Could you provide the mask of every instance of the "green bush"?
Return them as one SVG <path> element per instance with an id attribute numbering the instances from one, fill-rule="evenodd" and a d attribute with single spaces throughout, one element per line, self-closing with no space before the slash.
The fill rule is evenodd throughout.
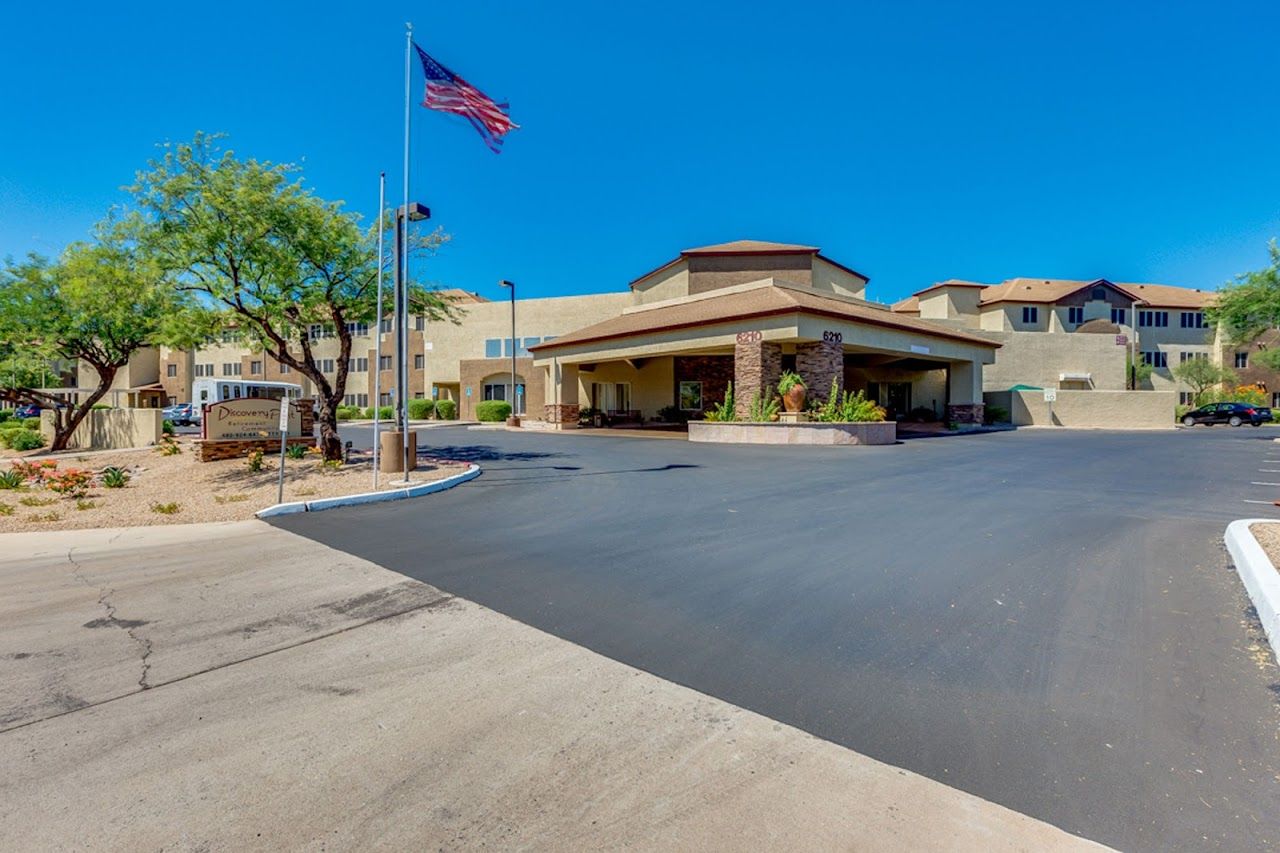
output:
<path id="1" fill-rule="evenodd" d="M 861 390 L 851 395 L 847 390 L 840 394 L 837 378 L 833 377 L 828 399 L 819 405 L 815 413 L 815 420 L 822 422 L 837 423 L 877 422 L 885 419 L 886 413 L 884 409 L 866 397 Z"/>
<path id="2" fill-rule="evenodd" d="M 308 446 L 301 444 L 289 444 L 285 450 L 287 458 L 295 460 L 303 459 L 307 454 Z"/>
<path id="3" fill-rule="evenodd" d="M 173 421 L 169 419 L 164 419 L 162 425 L 162 432 L 166 435 L 174 435 L 176 431 L 175 425 Z"/>
<path id="4" fill-rule="evenodd" d="M 750 405 L 748 420 L 754 422 L 770 422 L 778 419 L 780 398 L 771 391 L 761 391 L 757 392 Z"/>
<path id="5" fill-rule="evenodd" d="M 444 420 L 453 420 L 457 418 L 457 405 L 453 400 L 445 399 L 440 399 L 435 402 L 435 415 L 437 419 Z"/>
<path id="6" fill-rule="evenodd" d="M 361 416 L 361 409 L 357 406 L 338 405 L 335 409 L 335 413 L 337 420 L 341 421 L 357 419 Z"/>
<path id="7" fill-rule="evenodd" d="M 28 418 L 21 421 L 22 426 L 28 430 L 39 431 L 40 427 L 40 418 L 36 417 L 37 418 Z"/>
<path id="8" fill-rule="evenodd" d="M 14 415 L 14 409 L 0 408 L 0 425 L 11 419 Z"/>
<path id="9" fill-rule="evenodd" d="M 986 424 L 1005 423 L 1010 422 L 1010 414 L 1008 410 L 1003 407 L 997 406 L 987 406 L 985 409 L 984 419 Z"/>
<path id="10" fill-rule="evenodd" d="M 10 469 L 0 471 L 0 489 L 11 490 L 21 489 L 24 484 L 24 478 L 20 471 Z"/>
<path id="11" fill-rule="evenodd" d="M 42 447 L 46 444 L 45 438 L 41 433 L 28 430 L 22 430 L 14 433 L 8 442 L 9 446 L 14 450 L 21 451 L 31 450 Z"/>
<path id="12" fill-rule="evenodd" d="M 109 410 L 113 408 L 110 404 L 97 403 L 91 406 L 91 410 Z"/>
<path id="13" fill-rule="evenodd" d="M 482 422 L 503 422 L 511 415 L 511 404 L 505 401 L 495 400 L 487 400 L 476 404 L 477 419 Z"/>
<path id="14" fill-rule="evenodd" d="M 414 399 L 409 401 L 408 406 L 409 418 L 418 420 L 432 418 L 435 414 L 435 400 L 431 399 Z"/>
<path id="15" fill-rule="evenodd" d="M 394 410 L 392 406 L 383 406 L 378 409 L 378 416 L 380 419 L 387 420 L 394 418 Z M 369 407 L 364 410 L 364 417 L 371 419 L 374 417 L 374 407 Z"/>
<path id="16" fill-rule="evenodd" d="M 101 484 L 106 488 L 121 488 L 125 487 L 131 477 L 127 472 L 120 468 L 115 466 L 104 468 L 100 475 Z"/>

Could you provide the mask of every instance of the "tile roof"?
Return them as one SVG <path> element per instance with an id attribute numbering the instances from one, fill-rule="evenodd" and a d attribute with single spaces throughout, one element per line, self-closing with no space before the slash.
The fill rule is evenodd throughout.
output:
<path id="1" fill-rule="evenodd" d="M 895 312 L 904 313 L 918 313 L 920 309 L 919 302 L 919 298 L 916 294 L 891 305 L 891 309 Z"/>
<path id="2" fill-rule="evenodd" d="M 681 255 L 749 254 L 815 254 L 821 251 L 818 247 L 753 240 L 738 240 L 730 242 L 682 250 Z"/>
<path id="3" fill-rule="evenodd" d="M 1105 279 L 1085 280 L 1014 278 L 984 289 L 981 299 L 982 306 L 1003 302 L 1054 303 L 1080 290 L 1098 283 L 1109 285 L 1132 299 L 1136 299 L 1157 307 L 1203 308 L 1213 296 L 1212 292 L 1157 284 L 1111 282 Z"/>
<path id="4" fill-rule="evenodd" d="M 754 317 L 793 313 L 813 313 L 997 348 L 999 344 L 985 337 L 960 331 L 952 327 L 921 320 L 859 301 L 819 293 L 804 287 L 772 279 L 767 284 L 748 289 L 709 294 L 682 302 L 632 310 L 618 316 L 564 335 L 530 349 L 538 353 L 577 344 L 642 335 L 659 331 L 700 326 Z"/>

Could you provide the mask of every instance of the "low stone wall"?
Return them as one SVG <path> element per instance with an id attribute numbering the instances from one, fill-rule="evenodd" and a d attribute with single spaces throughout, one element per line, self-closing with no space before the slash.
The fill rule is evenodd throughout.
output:
<path id="1" fill-rule="evenodd" d="M 690 421 L 688 439 L 693 442 L 759 444 L 810 445 L 890 445 L 896 442 L 896 423 L 891 421 L 852 423 L 790 423 Z"/>
<path id="2" fill-rule="evenodd" d="M 91 410 L 74 432 L 68 445 L 68 449 L 98 450 L 124 449 L 154 445 L 160 441 L 163 433 L 163 412 L 159 409 L 112 408 Z M 41 431 L 50 442 L 54 438 L 53 411 L 44 410 L 41 414 Z"/>
<path id="3" fill-rule="evenodd" d="M 268 455 L 273 453 L 278 455 L 280 450 L 280 439 L 212 440 L 198 440 L 197 445 L 198 461 L 205 462 L 246 457 L 252 450 L 259 449 Z M 287 439 L 287 445 L 315 446 L 315 439 L 307 437 L 291 437 Z"/>
<path id="4" fill-rule="evenodd" d="M 1057 426 L 1079 428 L 1129 429 L 1173 429 L 1177 397 L 1174 391 L 1057 390 L 1050 418 L 1050 405 L 1043 400 L 1043 391 L 1024 391 L 987 392 L 983 395 L 988 405 L 1004 408 L 1009 412 L 1011 422 L 1018 426 Z"/>

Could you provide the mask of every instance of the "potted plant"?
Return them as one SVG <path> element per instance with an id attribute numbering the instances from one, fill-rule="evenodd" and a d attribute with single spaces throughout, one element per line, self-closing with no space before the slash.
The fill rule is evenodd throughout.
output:
<path id="1" fill-rule="evenodd" d="M 778 391 L 781 396 L 786 411 L 790 413 L 800 412 L 804 410 L 806 395 L 806 388 L 803 380 L 799 374 L 793 371 L 785 371 L 781 376 L 778 385 Z"/>

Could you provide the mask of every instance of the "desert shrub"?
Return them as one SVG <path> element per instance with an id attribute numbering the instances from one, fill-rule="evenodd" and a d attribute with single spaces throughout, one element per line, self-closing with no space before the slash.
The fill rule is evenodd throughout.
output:
<path id="1" fill-rule="evenodd" d="M 165 419 L 162 424 L 162 434 L 171 436 L 175 434 L 176 428 L 172 420 Z"/>
<path id="2" fill-rule="evenodd" d="M 1007 423 L 1010 421 L 1010 414 L 1008 410 L 1000 406 L 987 406 L 985 409 L 984 420 L 986 424 Z"/>
<path id="3" fill-rule="evenodd" d="M 815 413 L 815 419 L 821 422 L 840 423 L 874 422 L 885 420 L 886 411 L 873 401 L 865 397 L 861 390 L 851 395 L 847 390 L 840 394 L 837 378 L 833 377 L 830 392 L 826 401 L 819 405 Z"/>
<path id="4" fill-rule="evenodd" d="M 729 422 L 736 421 L 737 417 L 734 409 L 735 405 L 733 387 L 733 382 L 728 382 L 726 388 L 725 396 L 722 402 L 714 404 L 708 409 L 704 411 L 703 420 L 717 422 Z"/>
<path id="5" fill-rule="evenodd" d="M 48 476 L 45 481 L 45 487 L 61 496 L 79 498 L 86 495 L 92 482 L 93 476 L 91 472 L 83 469 L 66 469 L 58 473 Z"/>
<path id="6" fill-rule="evenodd" d="M 46 478 L 56 472 L 58 464 L 56 460 L 41 460 L 39 461 L 17 461 L 12 463 L 11 470 L 17 471 L 25 481 L 29 481 L 39 484 L 44 482 Z"/>
<path id="7" fill-rule="evenodd" d="M 156 447 L 156 451 L 167 456 L 177 455 L 181 454 L 181 446 L 170 436 L 165 436 L 162 440 Z"/>
<path id="8" fill-rule="evenodd" d="M 101 484 L 106 488 L 123 488 L 128 482 L 130 478 L 128 473 L 118 467 L 113 466 L 105 468 L 100 475 Z"/>
<path id="9" fill-rule="evenodd" d="M 248 469 L 252 473 L 259 473 L 263 471 L 265 466 L 264 459 L 264 452 L 260 449 L 255 449 L 248 452 L 246 459 Z"/>
<path id="10" fill-rule="evenodd" d="M 76 501 L 76 509 L 79 511 L 89 510 L 97 507 L 98 503 L 94 501 L 81 499 Z"/>
<path id="11" fill-rule="evenodd" d="M 219 504 L 242 502 L 248 500 L 249 495 L 245 494 L 233 494 L 229 495 L 215 495 L 215 502 Z"/>
<path id="12" fill-rule="evenodd" d="M 762 390 L 757 392 L 750 405 L 749 410 L 748 420 L 754 422 L 768 422 L 776 420 L 779 415 L 779 406 L 780 400 L 772 391 L 766 392 Z"/>
<path id="13" fill-rule="evenodd" d="M 7 441 L 10 448 L 17 451 L 24 451 L 36 449 L 42 447 L 46 444 L 46 439 L 41 433 L 29 430 L 22 430 L 14 433 Z"/>
<path id="14" fill-rule="evenodd" d="M 442 420 L 453 420 L 457 418 L 457 405 L 455 401 L 447 399 L 440 399 L 435 402 L 435 408 L 436 418 Z"/>
<path id="15" fill-rule="evenodd" d="M 0 471 L 0 489 L 9 490 L 14 490 L 22 488 L 25 480 L 24 476 L 17 470 L 10 469 L 8 470 Z"/>
<path id="16" fill-rule="evenodd" d="M 307 445 L 299 444 L 289 444 L 286 449 L 286 456 L 290 459 L 298 460 L 303 459 L 307 455 L 308 449 Z"/>
<path id="17" fill-rule="evenodd" d="M 378 417 L 384 420 L 388 420 L 394 418 L 394 408 L 391 406 L 382 406 L 378 408 Z M 364 418 L 374 418 L 374 407 L 369 407 L 364 410 Z"/>
<path id="18" fill-rule="evenodd" d="M 339 421 L 356 419 L 360 417 L 361 413 L 361 409 L 356 406 L 352 406 L 340 405 L 335 408 L 335 415 Z"/>
<path id="19" fill-rule="evenodd" d="M 53 497 L 44 497 L 32 495 L 19 499 L 20 504 L 30 507 L 45 506 L 55 503 L 57 499 Z"/>
<path id="20" fill-rule="evenodd" d="M 511 404 L 505 401 L 497 400 L 487 400 L 476 404 L 477 419 L 482 422 L 503 422 L 511 415 Z"/>
<path id="21" fill-rule="evenodd" d="M 15 513 L 15 508 L 8 504 L 0 503 L 0 516 L 11 516 Z"/>
<path id="22" fill-rule="evenodd" d="M 171 515 L 176 514 L 181 511 L 181 504 L 176 502 L 161 503 L 153 502 L 151 506 L 152 511 L 159 514 Z"/>
<path id="23" fill-rule="evenodd" d="M 419 420 L 433 417 L 435 413 L 435 400 L 431 399 L 413 399 L 408 402 L 408 412 L 410 418 Z"/>

